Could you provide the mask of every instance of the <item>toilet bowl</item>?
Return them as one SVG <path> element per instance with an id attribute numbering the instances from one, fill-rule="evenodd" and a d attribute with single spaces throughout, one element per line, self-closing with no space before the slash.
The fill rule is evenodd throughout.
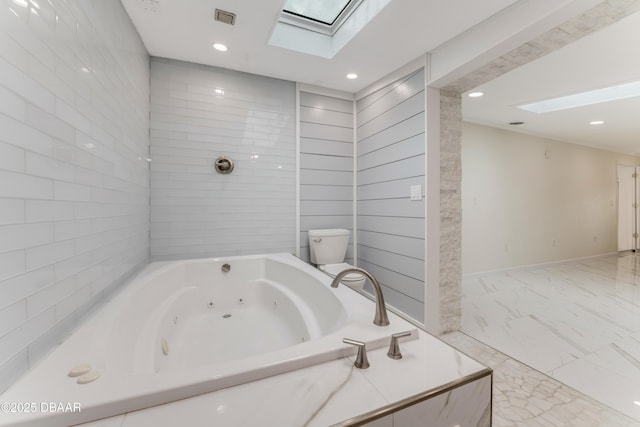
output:
<path id="1" fill-rule="evenodd" d="M 345 229 L 324 229 L 320 230 L 309 230 L 308 232 L 310 251 L 310 258 L 311 262 L 317 265 L 317 268 L 324 272 L 332 278 L 341 272 L 354 266 L 344 262 L 348 246 L 350 231 Z M 365 276 L 358 273 L 349 273 L 340 282 L 355 289 L 363 289 L 366 280 Z"/>

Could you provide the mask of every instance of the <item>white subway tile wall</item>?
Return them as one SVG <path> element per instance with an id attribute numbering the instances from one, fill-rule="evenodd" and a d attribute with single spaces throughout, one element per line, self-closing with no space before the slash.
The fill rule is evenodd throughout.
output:
<path id="1" fill-rule="evenodd" d="M 425 117 L 424 70 L 420 70 L 357 101 L 357 137 L 358 141 L 357 176 L 358 265 L 374 274 L 384 288 L 385 301 L 420 321 L 424 321 L 425 212 Z M 410 201 L 410 188 L 414 185 L 421 185 L 423 189 L 423 200 Z"/>
<path id="2" fill-rule="evenodd" d="M 148 262 L 149 216 L 149 136 L 149 59 L 143 44 L 119 1 L 87 0 L 2 1 L 0 5 L 0 391 L 5 389 L 76 326 L 79 318 L 136 270 Z"/>
<path id="3" fill-rule="evenodd" d="M 353 262 L 353 133 L 353 101 L 305 92 L 300 92 L 300 255 L 304 260 L 309 261 L 308 229 L 344 228 L 352 231 L 345 262 Z"/>
<path id="4" fill-rule="evenodd" d="M 295 252 L 296 179 L 295 132 L 295 83 L 224 69 L 152 57 L 151 64 L 151 239 L 151 256 L 153 261 L 162 260 L 278 252 Z M 234 161 L 235 167 L 232 173 L 224 175 L 214 171 L 214 160 L 225 155 Z"/>

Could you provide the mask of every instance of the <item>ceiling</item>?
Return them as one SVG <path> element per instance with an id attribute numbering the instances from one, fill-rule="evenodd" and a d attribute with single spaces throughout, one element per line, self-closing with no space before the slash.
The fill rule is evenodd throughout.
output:
<path id="1" fill-rule="evenodd" d="M 640 11 L 594 33 L 480 86 L 476 89 L 486 93 L 482 98 L 463 98 L 463 114 L 464 120 L 579 144 L 587 145 L 632 155 L 640 155 L 640 97 L 553 112 L 538 114 L 519 109 L 517 106 L 540 100 L 563 96 L 640 80 Z M 588 123 L 602 119 L 606 124 L 594 126 Z M 525 121 L 521 126 L 510 126 L 508 122 Z"/>
<path id="2" fill-rule="evenodd" d="M 269 45 L 268 41 L 286 0 L 122 0 L 150 55 L 216 66 L 325 87 L 355 93 L 404 65 L 517 1 L 513 0 L 485 0 L 481 1 L 459 0 L 391 0 L 370 23 L 331 59 L 308 55 Z M 230 26 L 213 20 L 215 7 L 237 14 L 236 25 Z M 230 49 L 223 54 L 211 48 L 214 42 L 224 43 Z M 356 80 L 346 79 L 346 73 L 357 73 L 360 77 Z"/>
<path id="3" fill-rule="evenodd" d="M 514 5 L 519 0 L 447 0 L 392 0 L 349 42 L 331 60 L 269 45 L 269 39 L 286 0 L 122 0 L 150 55 L 221 67 L 356 93 L 404 65 L 481 23 L 502 10 Z M 636 117 L 640 111 L 640 98 L 631 99 L 543 114 L 537 114 L 518 109 L 517 105 L 604 87 L 640 79 L 640 13 L 636 13 L 595 33 L 478 87 L 486 95 L 480 98 L 463 98 L 463 118 L 468 121 L 640 156 L 640 121 Z M 236 24 L 232 26 L 214 21 L 213 17 L 216 7 L 237 14 Z M 211 48 L 214 41 L 226 44 L 230 49 L 223 53 Z M 604 120 L 606 124 L 596 127 L 588 124 L 594 120 Z M 354 72 L 360 76 L 355 80 L 346 80 L 346 74 Z M 515 121 L 526 122 L 518 127 L 507 125 Z"/>

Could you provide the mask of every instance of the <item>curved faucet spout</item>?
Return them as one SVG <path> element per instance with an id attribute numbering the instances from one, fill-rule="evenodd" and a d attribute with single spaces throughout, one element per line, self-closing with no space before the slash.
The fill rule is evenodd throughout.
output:
<path id="1" fill-rule="evenodd" d="M 331 284 L 331 287 L 336 288 L 342 279 L 349 273 L 358 273 L 367 277 L 371 282 L 374 288 L 376 295 L 376 310 L 373 323 L 378 326 L 384 326 L 389 325 L 389 321 L 382 291 L 378 282 L 372 274 L 361 268 L 349 268 L 336 275 Z"/>

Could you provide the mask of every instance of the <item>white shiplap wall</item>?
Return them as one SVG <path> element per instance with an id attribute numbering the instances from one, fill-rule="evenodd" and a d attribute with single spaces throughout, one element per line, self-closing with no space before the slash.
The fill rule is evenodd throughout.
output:
<path id="1" fill-rule="evenodd" d="M 295 83 L 224 69 L 152 57 L 151 66 L 151 247 L 152 260 L 161 260 L 277 252 L 295 252 L 295 175 Z M 212 165 L 218 156 L 229 156 L 235 163 L 234 171 L 227 175 L 216 173 Z"/>
<path id="2" fill-rule="evenodd" d="M 410 185 L 421 185 L 424 193 L 425 181 L 425 120 L 424 71 L 420 70 L 357 101 L 357 138 L 358 142 L 357 177 L 358 266 L 366 269 L 376 276 L 383 287 L 387 302 L 418 320 L 423 322 L 424 312 L 425 206 L 424 200 L 410 201 Z"/>
<path id="3" fill-rule="evenodd" d="M 53 0 L 34 3 L 5 1 L 0 9 L 0 392 L 74 328 L 82 316 L 135 270 L 146 264 L 148 257 L 149 208 L 148 140 L 149 58 L 138 35 L 119 1 Z"/>
<path id="4" fill-rule="evenodd" d="M 308 230 L 313 229 L 342 228 L 352 231 L 353 225 L 353 101 L 314 93 L 300 92 L 300 238 L 301 246 L 300 254 L 303 259 L 309 260 Z M 345 262 L 353 262 L 353 231 Z"/>

